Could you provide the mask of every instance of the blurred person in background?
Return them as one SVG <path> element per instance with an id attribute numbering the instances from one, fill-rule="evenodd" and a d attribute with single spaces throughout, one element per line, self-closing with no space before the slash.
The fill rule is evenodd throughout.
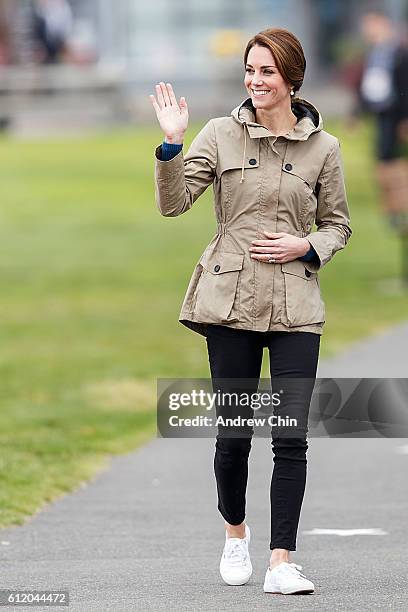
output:
<path id="1" fill-rule="evenodd" d="M 41 63 L 48 64 L 54 64 L 62 61 L 66 50 L 68 39 L 72 32 L 73 22 L 72 10 L 67 0 L 35 0 L 33 7 L 33 32 L 34 42 L 38 47 L 39 59 Z"/>
<path id="2" fill-rule="evenodd" d="M 10 30 L 10 19 L 12 7 L 11 0 L 0 0 L 0 67 L 7 65 L 12 61 L 12 50 Z M 11 121 L 10 113 L 8 109 L 8 105 L 5 101 L 5 95 L 0 95 L 0 133 L 5 131 L 10 127 Z"/>
<path id="3" fill-rule="evenodd" d="M 11 4 L 11 0 L 0 0 L 0 66 L 9 64 L 11 62 L 12 52 L 10 30 L 10 20 L 12 7 Z"/>
<path id="4" fill-rule="evenodd" d="M 318 272 L 347 243 L 351 233 L 339 141 L 323 129 L 323 119 L 313 103 L 295 95 L 303 84 L 306 62 L 300 41 L 288 30 L 272 28 L 255 35 L 248 43 L 244 53 L 244 84 L 248 97 L 231 111 L 230 116 L 211 119 L 194 139 L 184 158 L 182 150 L 188 123 L 188 106 L 183 96 L 178 103 L 171 83 L 160 82 L 150 99 L 164 134 L 164 141 L 155 151 L 155 201 L 162 215 L 173 218 L 186 212 L 209 185 L 213 185 L 217 232 L 196 265 L 181 309 L 179 321 L 206 338 L 214 393 L 229 394 L 247 384 L 249 395 L 258 390 L 264 347 L 269 351 L 271 377 L 279 386 L 291 378 L 291 386 L 281 395 L 279 408 L 274 408 L 274 416 L 289 415 L 297 420 L 296 432 L 271 426 L 274 465 L 270 488 L 270 559 L 263 586 L 265 593 L 313 593 L 315 585 L 301 573 L 302 566 L 290 561 L 290 551 L 296 551 L 296 538 L 306 481 L 307 421 L 317 368 L 321 335 L 325 321 L 325 310 L 320 291 Z M 245 585 L 253 574 L 249 553 L 250 530 L 244 519 L 249 456 L 253 431 L 251 424 L 239 426 L 233 431 L 218 422 L 218 417 L 254 417 L 254 410 L 239 406 L 216 405 L 218 430 L 214 463 L 219 510 L 225 522 L 225 540 L 219 568 L 222 579 L 229 585 Z"/>
<path id="5" fill-rule="evenodd" d="M 377 10 L 371 10 L 362 16 L 360 26 L 362 37 L 369 48 L 361 64 L 360 74 L 355 83 L 355 105 L 351 116 L 356 118 L 365 112 L 370 113 L 375 120 L 376 136 L 375 152 L 377 163 L 377 178 L 381 193 L 382 205 L 392 224 L 403 233 L 408 233 L 408 157 L 407 153 L 408 133 L 408 50 L 407 41 L 384 12 Z"/>

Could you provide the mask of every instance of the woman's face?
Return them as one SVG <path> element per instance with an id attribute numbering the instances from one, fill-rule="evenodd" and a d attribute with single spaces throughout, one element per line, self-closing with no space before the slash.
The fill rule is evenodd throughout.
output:
<path id="1" fill-rule="evenodd" d="M 248 93 L 251 97 L 254 107 L 267 110 L 273 107 L 284 99 L 290 96 L 291 85 L 286 82 L 278 70 L 273 56 L 270 50 L 264 46 L 255 45 L 250 50 L 247 59 L 244 83 Z M 254 93 L 256 92 L 267 92 L 265 93 Z"/>

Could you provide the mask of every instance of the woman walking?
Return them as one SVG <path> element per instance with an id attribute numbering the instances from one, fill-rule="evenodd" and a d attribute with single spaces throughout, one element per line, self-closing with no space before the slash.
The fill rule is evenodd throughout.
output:
<path id="1" fill-rule="evenodd" d="M 300 416 L 303 425 L 292 438 L 271 432 L 274 465 L 270 488 L 271 516 L 270 562 L 265 575 L 264 591 L 285 594 L 314 592 L 314 584 L 300 572 L 302 566 L 290 562 L 290 551 L 295 551 L 298 525 L 306 482 L 307 420 L 318 360 L 320 339 L 325 321 L 325 307 L 320 292 L 318 272 L 348 242 L 351 232 L 338 138 L 324 131 L 321 115 L 314 105 L 296 95 L 303 82 L 306 62 L 300 41 L 290 31 L 274 28 L 257 33 L 247 44 L 244 55 L 246 99 L 227 116 L 211 119 L 194 139 L 186 155 L 181 151 L 188 124 L 188 107 L 184 97 L 177 102 L 171 83 L 159 83 L 150 98 L 164 135 L 164 141 L 155 151 L 155 191 L 158 208 L 163 216 L 176 216 L 186 212 L 209 185 L 213 185 L 217 231 L 195 267 L 179 316 L 180 322 L 205 337 L 214 390 L 232 391 L 235 381 L 249 378 L 254 392 L 260 377 L 264 346 L 269 349 L 271 378 L 301 378 L 307 382 L 294 386 L 279 409 Z M 252 568 L 249 552 L 250 530 L 245 521 L 246 490 L 252 429 L 244 427 L 233 437 L 219 426 L 214 461 L 219 510 L 225 522 L 226 536 L 219 570 L 228 585 L 243 585 L 251 578 Z M 224 409 L 217 407 L 217 417 Z"/>

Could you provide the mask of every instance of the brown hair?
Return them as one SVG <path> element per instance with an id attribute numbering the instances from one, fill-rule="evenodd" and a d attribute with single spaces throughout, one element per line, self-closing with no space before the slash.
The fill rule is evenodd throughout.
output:
<path id="1" fill-rule="evenodd" d="M 250 39 L 246 47 L 244 54 L 244 65 L 246 66 L 248 55 L 251 48 L 256 45 L 262 46 L 268 48 L 273 55 L 278 69 L 285 81 L 292 85 L 295 93 L 299 90 L 303 83 L 304 75 L 306 67 L 306 61 L 301 43 L 296 36 L 287 30 L 279 28 L 270 28 L 260 32 Z"/>

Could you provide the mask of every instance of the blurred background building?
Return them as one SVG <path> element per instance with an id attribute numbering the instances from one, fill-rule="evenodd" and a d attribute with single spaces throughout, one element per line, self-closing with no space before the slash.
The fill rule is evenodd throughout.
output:
<path id="1" fill-rule="evenodd" d="M 244 97 L 242 56 L 246 41 L 255 33 L 270 26 L 287 27 L 299 37 L 304 47 L 307 60 L 305 84 L 300 93 L 306 97 L 313 91 L 314 100 L 325 113 L 338 113 L 348 107 L 348 91 L 340 81 L 342 65 L 350 65 L 359 52 L 358 19 L 363 11 L 373 6 L 385 9 L 397 23 L 407 22 L 408 14 L 408 0 L 205 0 L 156 0 L 152 3 L 136 0 L 0 0 L 0 101 L 3 119 L 8 114 L 20 127 L 35 120 L 52 122 L 53 112 L 58 123 L 61 114 L 80 123 L 153 119 L 148 94 L 154 92 L 154 84 L 159 80 L 172 81 L 178 96 L 185 95 L 196 117 L 227 113 Z M 45 24 L 64 41 L 56 49 L 41 50 Z"/>

